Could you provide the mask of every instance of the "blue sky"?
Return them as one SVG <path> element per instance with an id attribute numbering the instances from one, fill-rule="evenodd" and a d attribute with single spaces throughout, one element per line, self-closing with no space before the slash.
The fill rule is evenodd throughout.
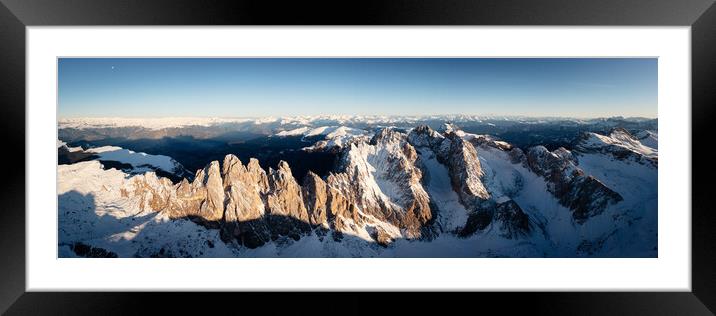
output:
<path id="1" fill-rule="evenodd" d="M 589 117 L 628 116 L 657 117 L 657 58 L 332 58 L 62 58 L 58 60 L 59 117 L 147 117 L 192 116 L 246 117 L 333 114 L 425 115 L 434 114 L 456 114 Z"/>

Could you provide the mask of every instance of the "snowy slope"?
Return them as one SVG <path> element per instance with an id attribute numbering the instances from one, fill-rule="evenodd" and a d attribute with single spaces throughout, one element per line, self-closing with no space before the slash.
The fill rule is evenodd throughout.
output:
<path id="1" fill-rule="evenodd" d="M 123 170 L 132 174 L 141 174 L 150 171 L 163 171 L 174 175 L 178 177 L 189 177 L 192 175 L 181 164 L 170 157 L 162 155 L 153 155 L 140 152 L 136 152 L 116 146 L 105 146 L 86 149 L 86 150 L 81 147 L 68 147 L 66 143 L 60 140 L 56 140 L 58 148 L 65 148 L 70 152 L 85 153 L 92 156 L 94 160 L 111 161 L 131 165 L 131 169 Z"/>
<path id="2" fill-rule="evenodd" d="M 544 179 L 536 174 L 520 163 L 512 163 L 506 151 L 486 146 L 479 146 L 478 153 L 485 175 L 483 180 L 491 194 L 497 201 L 511 198 L 527 213 L 535 228 L 531 241 L 540 243 L 544 256 L 562 256 L 566 254 L 573 257 L 578 241 L 575 237 L 579 235 L 579 225 L 574 223 L 570 210 L 561 205 L 558 201 L 547 189 L 547 184 Z"/>
<path id="3" fill-rule="evenodd" d="M 628 253 L 634 256 L 655 256 L 657 252 L 656 248 L 657 243 L 658 177 L 658 171 L 655 167 L 626 160 L 620 160 L 608 155 L 598 154 L 578 154 L 579 167 L 601 181 L 624 197 L 624 201 L 613 207 L 611 212 L 602 216 L 594 221 L 602 220 L 598 225 L 614 227 L 613 231 L 602 236 L 593 236 L 593 239 L 601 241 L 601 255 L 605 256 L 622 255 Z"/>
<path id="4" fill-rule="evenodd" d="M 276 136 L 282 136 L 280 137 L 291 136 L 301 136 L 305 134 L 309 131 L 311 130 L 311 128 L 306 126 L 298 128 L 295 129 L 282 131 L 276 134 Z"/>
<path id="5" fill-rule="evenodd" d="M 188 220 L 170 220 L 157 213 L 143 213 L 139 210 L 138 201 L 122 198 L 121 188 L 129 181 L 126 174 L 115 169 L 103 170 L 98 161 L 89 161 L 58 166 L 58 207 L 59 217 L 58 225 L 59 233 L 60 257 L 70 257 L 76 255 L 70 250 L 77 242 L 113 252 L 120 257 L 139 257 L 162 256 L 189 257 L 230 257 L 236 254 L 221 241 L 217 230 L 208 230 Z"/>
<path id="6" fill-rule="evenodd" d="M 635 134 L 634 136 L 639 140 L 642 145 L 658 150 L 658 133 L 654 131 L 650 131 L 646 130 L 645 131 L 641 131 Z"/>
<path id="7" fill-rule="evenodd" d="M 116 146 L 103 146 L 85 150 L 87 152 L 95 154 L 99 157 L 98 160 L 106 160 L 115 161 L 132 165 L 134 168 L 133 173 L 142 173 L 159 169 L 169 173 L 177 173 L 180 175 L 184 173 L 184 169 L 183 166 L 170 157 L 162 155 L 152 155 L 141 152 L 136 152 Z"/>
<path id="8" fill-rule="evenodd" d="M 437 220 L 443 231 L 449 232 L 453 232 L 458 230 L 464 226 L 468 217 L 468 212 L 465 208 L 459 201 L 459 197 L 452 187 L 447 167 L 438 162 L 437 158 L 432 150 L 423 147 L 418 149 L 421 159 L 426 170 L 425 176 L 427 180 L 426 188 L 430 196 L 431 201 L 437 205 Z"/>
<path id="9" fill-rule="evenodd" d="M 78 152 L 83 151 L 82 147 L 72 147 L 68 146 L 65 142 L 58 139 L 57 142 L 57 148 L 64 148 L 68 150 L 70 152 Z"/>

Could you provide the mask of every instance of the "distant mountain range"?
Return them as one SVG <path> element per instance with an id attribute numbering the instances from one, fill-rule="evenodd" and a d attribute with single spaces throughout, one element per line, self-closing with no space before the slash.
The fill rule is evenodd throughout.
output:
<path id="1" fill-rule="evenodd" d="M 255 118 L 82 118 L 60 119 L 58 123 L 59 138 L 69 142 L 79 139 L 121 138 L 136 139 L 155 139 L 164 137 L 191 136 L 199 139 L 222 138 L 236 138 L 240 139 L 257 135 L 268 135 L 293 132 L 323 127 L 340 127 L 373 131 L 385 127 L 411 128 L 420 125 L 427 125 L 433 128 L 439 128 L 445 121 L 457 124 L 464 130 L 476 133 L 498 133 L 508 131 L 529 130 L 538 129 L 545 126 L 558 126 L 562 128 L 599 130 L 604 131 L 616 127 L 644 130 L 654 130 L 658 128 L 657 119 L 616 117 L 587 119 L 565 118 L 543 118 L 457 115 L 419 116 L 337 116 L 326 116 L 277 117 Z"/>
<path id="2" fill-rule="evenodd" d="M 198 121 L 167 119 L 145 124 L 138 120 L 78 119 L 60 121 L 58 146 L 59 244 L 61 257 L 559 257 L 657 257 L 658 121 L 647 119 L 612 118 L 588 120 L 509 118 L 464 116 L 436 117 L 357 117 L 353 116 L 250 120 L 208 119 Z M 140 153 L 119 147 L 91 146 L 94 142 L 125 142 L 150 136 L 162 138 L 189 136 L 195 141 L 246 144 L 273 143 L 271 159 L 279 159 L 276 164 L 265 163 L 227 148 L 219 159 L 206 162 L 192 174 L 174 157 Z M 319 172 L 306 158 L 328 154 L 335 158 Z M 532 135 L 526 140 L 543 140 L 549 147 L 524 141 L 515 135 Z M 184 155 L 200 154 L 201 149 L 173 150 Z M 298 158 L 291 164 L 279 158 L 289 154 Z M 494 134 L 474 133 L 481 129 L 492 130 Z M 507 140 L 511 137 L 520 140 L 518 145 Z M 296 176 L 296 167 L 307 170 Z M 61 141 L 88 146 L 77 147 Z"/>
<path id="3" fill-rule="evenodd" d="M 150 129 L 178 128 L 182 127 L 199 126 L 205 127 L 232 124 L 246 124 L 261 125 L 268 124 L 280 126 L 296 126 L 336 125 L 349 126 L 363 124 L 367 125 L 388 124 L 416 124 L 429 121 L 476 122 L 508 121 L 515 123 L 570 122 L 585 124 L 595 124 L 599 123 L 616 124 L 627 122 L 643 122 L 656 121 L 656 119 L 635 117 L 581 118 L 555 117 L 504 116 L 484 115 L 471 115 L 458 114 L 454 115 L 389 116 L 383 115 L 329 115 L 274 117 L 248 118 L 204 117 L 172 117 L 150 118 L 125 118 L 109 117 L 65 118 L 58 120 L 59 129 L 68 128 L 82 129 L 91 128 L 138 127 Z"/>

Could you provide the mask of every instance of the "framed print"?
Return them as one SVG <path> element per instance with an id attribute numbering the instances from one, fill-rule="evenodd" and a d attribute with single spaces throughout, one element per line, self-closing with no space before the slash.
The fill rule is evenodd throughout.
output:
<path id="1" fill-rule="evenodd" d="M 8 184 L 3 197 L 3 307 L 9 314 L 132 311 L 133 302 L 152 303 L 156 296 L 143 291 L 220 291 L 224 301 L 256 296 L 248 291 L 302 291 L 297 303 L 331 297 L 330 309 L 368 310 L 374 294 L 354 294 L 349 298 L 315 291 L 447 291 L 504 293 L 464 293 L 468 300 L 482 303 L 524 301 L 507 309 L 555 313 L 645 313 L 710 314 L 715 305 L 712 214 L 704 181 L 712 175 L 705 152 L 713 97 L 715 10 L 710 1 L 640 3 L 470 3 L 362 3 L 350 9 L 324 4 L 289 5 L 280 9 L 246 1 L 205 7 L 197 3 L 132 3 L 74 2 L 62 8 L 53 3 L 5 1 L 3 8 L 3 97 L 6 122 Z M 341 14 L 317 13 L 319 7 Z"/>

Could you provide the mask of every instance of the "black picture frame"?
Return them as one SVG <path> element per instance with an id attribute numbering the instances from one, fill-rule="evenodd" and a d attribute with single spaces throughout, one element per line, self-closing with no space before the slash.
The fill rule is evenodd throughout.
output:
<path id="1" fill-rule="evenodd" d="M 683 201 L 687 211 L 690 202 L 692 210 L 692 292 L 667 293 L 661 292 L 629 293 L 470 293 L 468 298 L 449 294 L 412 294 L 401 303 L 380 311 L 388 312 L 392 309 L 407 313 L 411 308 L 423 311 L 438 306 L 446 313 L 449 309 L 476 308 L 498 305 L 501 311 L 526 311 L 551 314 L 640 314 L 709 315 L 716 310 L 716 247 L 712 243 L 716 236 L 716 213 L 711 205 L 709 184 L 716 176 L 713 168 L 709 167 L 711 141 L 709 131 L 716 104 L 716 10 L 712 0 L 609 0 L 605 1 L 579 0 L 518 1 L 514 0 L 470 1 L 423 0 L 323 2 L 308 1 L 280 3 L 272 1 L 228 1 L 214 2 L 175 0 L 145 1 L 78 0 L 68 1 L 35 0 L 0 0 L 0 115 L 6 163 L 2 167 L 3 188 L 0 193 L 0 310 L 8 314 L 136 314 L 138 304 L 155 304 L 160 300 L 163 312 L 198 310 L 206 313 L 215 308 L 231 308 L 228 303 L 247 311 L 251 309 L 240 302 L 256 302 L 262 298 L 282 303 L 268 305 L 271 313 L 284 309 L 295 311 L 310 307 L 310 302 L 321 301 L 321 309 L 360 312 L 373 310 L 373 300 L 383 300 L 374 294 L 356 293 L 349 296 L 332 293 L 311 293 L 295 294 L 289 297 L 251 293 L 223 293 L 220 299 L 217 293 L 175 293 L 170 297 L 159 297 L 152 293 L 53 293 L 25 291 L 25 170 L 33 167 L 26 164 L 25 113 L 25 30 L 26 26 L 116 25 L 592 25 L 691 26 L 692 99 L 692 201 Z"/>

